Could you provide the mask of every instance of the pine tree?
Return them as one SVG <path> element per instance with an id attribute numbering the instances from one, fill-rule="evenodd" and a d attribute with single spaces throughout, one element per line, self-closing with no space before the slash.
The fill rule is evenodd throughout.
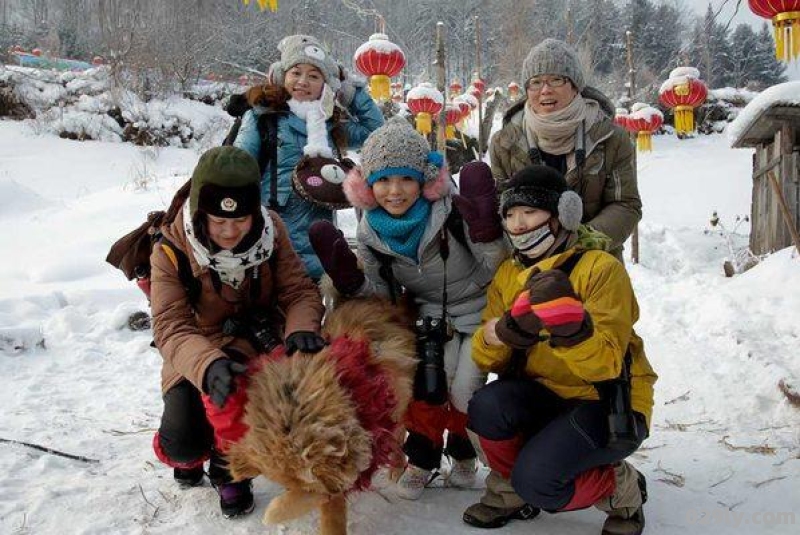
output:
<path id="1" fill-rule="evenodd" d="M 730 50 L 730 44 L 725 26 L 717 22 L 713 8 L 709 2 L 705 16 L 695 24 L 692 34 L 692 40 L 690 48 L 690 60 L 694 66 L 700 69 L 702 76 L 711 88 L 724 87 L 730 84 L 729 73 L 731 69 Z"/>
<path id="2" fill-rule="evenodd" d="M 758 48 L 758 38 L 749 24 L 743 23 L 737 26 L 731 37 L 731 70 L 729 74 L 731 84 L 735 87 L 744 87 L 750 82 L 758 80 L 760 76 L 756 74 L 756 63 Z"/>
<path id="3" fill-rule="evenodd" d="M 786 65 L 776 58 L 775 47 L 771 29 L 768 23 L 765 21 L 758 35 L 754 46 L 752 80 L 759 86 L 763 88 L 780 83 L 784 82 L 788 79 L 785 74 L 786 69 Z"/>

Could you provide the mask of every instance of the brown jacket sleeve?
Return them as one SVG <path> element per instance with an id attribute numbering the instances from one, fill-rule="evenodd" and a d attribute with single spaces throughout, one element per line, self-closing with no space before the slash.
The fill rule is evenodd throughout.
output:
<path id="1" fill-rule="evenodd" d="M 153 319 L 154 340 L 164 360 L 178 373 L 187 379 L 201 391 L 205 370 L 212 361 L 227 355 L 214 345 L 198 326 L 185 289 L 180 281 L 177 268 L 172 262 L 160 246 L 155 246 L 151 256 L 151 308 Z"/>
<path id="2" fill-rule="evenodd" d="M 642 214 L 642 204 L 638 190 L 636 169 L 634 163 L 634 147 L 624 132 L 617 131 L 609 142 L 609 146 L 606 152 L 606 161 L 608 166 L 606 174 L 606 182 L 602 193 L 603 199 L 603 207 L 594 218 L 587 222 L 589 226 L 606 234 L 612 239 L 612 249 L 620 248 L 632 233 Z"/>
<path id="3" fill-rule="evenodd" d="M 324 311 L 321 295 L 316 285 L 308 275 L 300 258 L 293 248 L 289 239 L 287 230 L 281 218 L 275 212 L 270 212 L 275 228 L 275 242 L 273 254 L 277 255 L 275 260 L 274 287 L 278 305 L 285 314 L 285 337 L 297 331 L 307 331 L 319 333 L 321 321 Z"/>

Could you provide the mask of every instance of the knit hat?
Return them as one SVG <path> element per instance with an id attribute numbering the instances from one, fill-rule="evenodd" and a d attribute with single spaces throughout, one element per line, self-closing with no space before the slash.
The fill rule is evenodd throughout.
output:
<path id="1" fill-rule="evenodd" d="M 269 75 L 272 82 L 279 85 L 283 85 L 286 72 L 296 65 L 303 63 L 312 65 L 320 71 L 329 87 L 335 92 L 341 88 L 340 73 L 340 67 L 320 41 L 311 36 L 298 34 L 285 37 L 276 45 L 281 54 L 281 59 L 270 67 Z"/>
<path id="2" fill-rule="evenodd" d="M 500 214 L 504 217 L 507 211 L 514 206 L 528 206 L 548 211 L 552 216 L 557 217 L 562 227 L 570 231 L 576 231 L 582 220 L 583 205 L 580 196 L 569 188 L 563 175 L 557 170 L 547 166 L 539 165 L 532 165 L 522 169 L 513 175 L 510 180 L 506 182 L 500 196 Z"/>
<path id="3" fill-rule="evenodd" d="M 260 214 L 261 198 L 260 180 L 261 176 L 257 162 L 247 151 L 231 146 L 222 146 L 210 149 L 202 155 L 192 175 L 189 200 L 190 204 L 190 213 L 193 219 L 199 211 L 218 217 L 235 218 Z"/>
<path id="4" fill-rule="evenodd" d="M 372 185 L 381 178 L 393 175 L 409 176 L 418 180 L 423 186 L 423 196 L 430 201 L 436 201 L 449 192 L 449 177 L 442 154 L 431 150 L 425 138 L 415 130 L 405 118 L 395 116 L 382 126 L 371 133 L 363 145 L 361 155 L 361 166 L 350 172 L 344 183 L 345 193 L 353 206 L 365 209 L 374 208 L 377 204 L 371 190 Z"/>
<path id="5" fill-rule="evenodd" d="M 521 79 L 526 86 L 531 77 L 544 74 L 563 76 L 570 79 L 580 93 L 586 85 L 582 66 L 574 50 L 562 41 L 554 39 L 546 39 L 530 50 L 522 65 Z"/>

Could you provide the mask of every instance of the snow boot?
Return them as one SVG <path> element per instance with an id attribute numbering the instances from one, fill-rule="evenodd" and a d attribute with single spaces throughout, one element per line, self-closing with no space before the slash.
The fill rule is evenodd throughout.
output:
<path id="1" fill-rule="evenodd" d="M 641 535 L 644 529 L 645 521 L 643 505 L 647 500 L 646 478 L 639 472 L 629 462 L 623 461 L 614 466 L 615 471 L 616 487 L 612 495 L 598 502 L 595 506 L 608 514 L 601 533 L 603 535 Z"/>
<path id="2" fill-rule="evenodd" d="M 409 464 L 399 479 L 396 486 L 398 496 L 408 500 L 417 500 L 421 495 L 426 485 L 432 481 L 436 477 L 431 470 L 428 470 Z"/>
<path id="3" fill-rule="evenodd" d="M 483 503 L 477 503 L 468 507 L 463 514 L 463 522 L 479 528 L 492 529 L 503 527 L 512 519 L 525 520 L 529 520 L 534 518 L 539 515 L 540 509 L 527 504 L 517 507 L 495 507 L 487 505 Z"/>
<path id="4" fill-rule="evenodd" d="M 467 459 L 454 460 L 449 474 L 447 480 L 448 486 L 468 489 L 475 487 L 476 481 L 477 465 L 476 458 Z"/>
<path id="5" fill-rule="evenodd" d="M 224 457 L 214 449 L 211 454 L 208 476 L 219 496 L 221 512 L 225 518 L 233 518 L 251 513 L 254 509 L 254 500 L 250 478 L 237 482 L 233 482 Z"/>
<path id="6" fill-rule="evenodd" d="M 195 487 L 201 485 L 205 474 L 202 465 L 197 467 L 188 469 L 174 468 L 173 473 L 174 480 L 176 481 L 181 488 L 186 488 Z"/>

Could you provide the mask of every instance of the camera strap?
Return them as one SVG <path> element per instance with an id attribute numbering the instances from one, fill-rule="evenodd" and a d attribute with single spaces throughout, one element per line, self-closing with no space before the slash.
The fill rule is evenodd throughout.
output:
<path id="1" fill-rule="evenodd" d="M 443 263 L 443 279 L 442 302 L 442 325 L 444 325 L 447 320 L 447 300 L 448 296 L 447 291 L 447 262 L 450 252 L 448 234 L 447 225 L 443 224 L 439 234 L 440 244 L 440 253 Z"/>

